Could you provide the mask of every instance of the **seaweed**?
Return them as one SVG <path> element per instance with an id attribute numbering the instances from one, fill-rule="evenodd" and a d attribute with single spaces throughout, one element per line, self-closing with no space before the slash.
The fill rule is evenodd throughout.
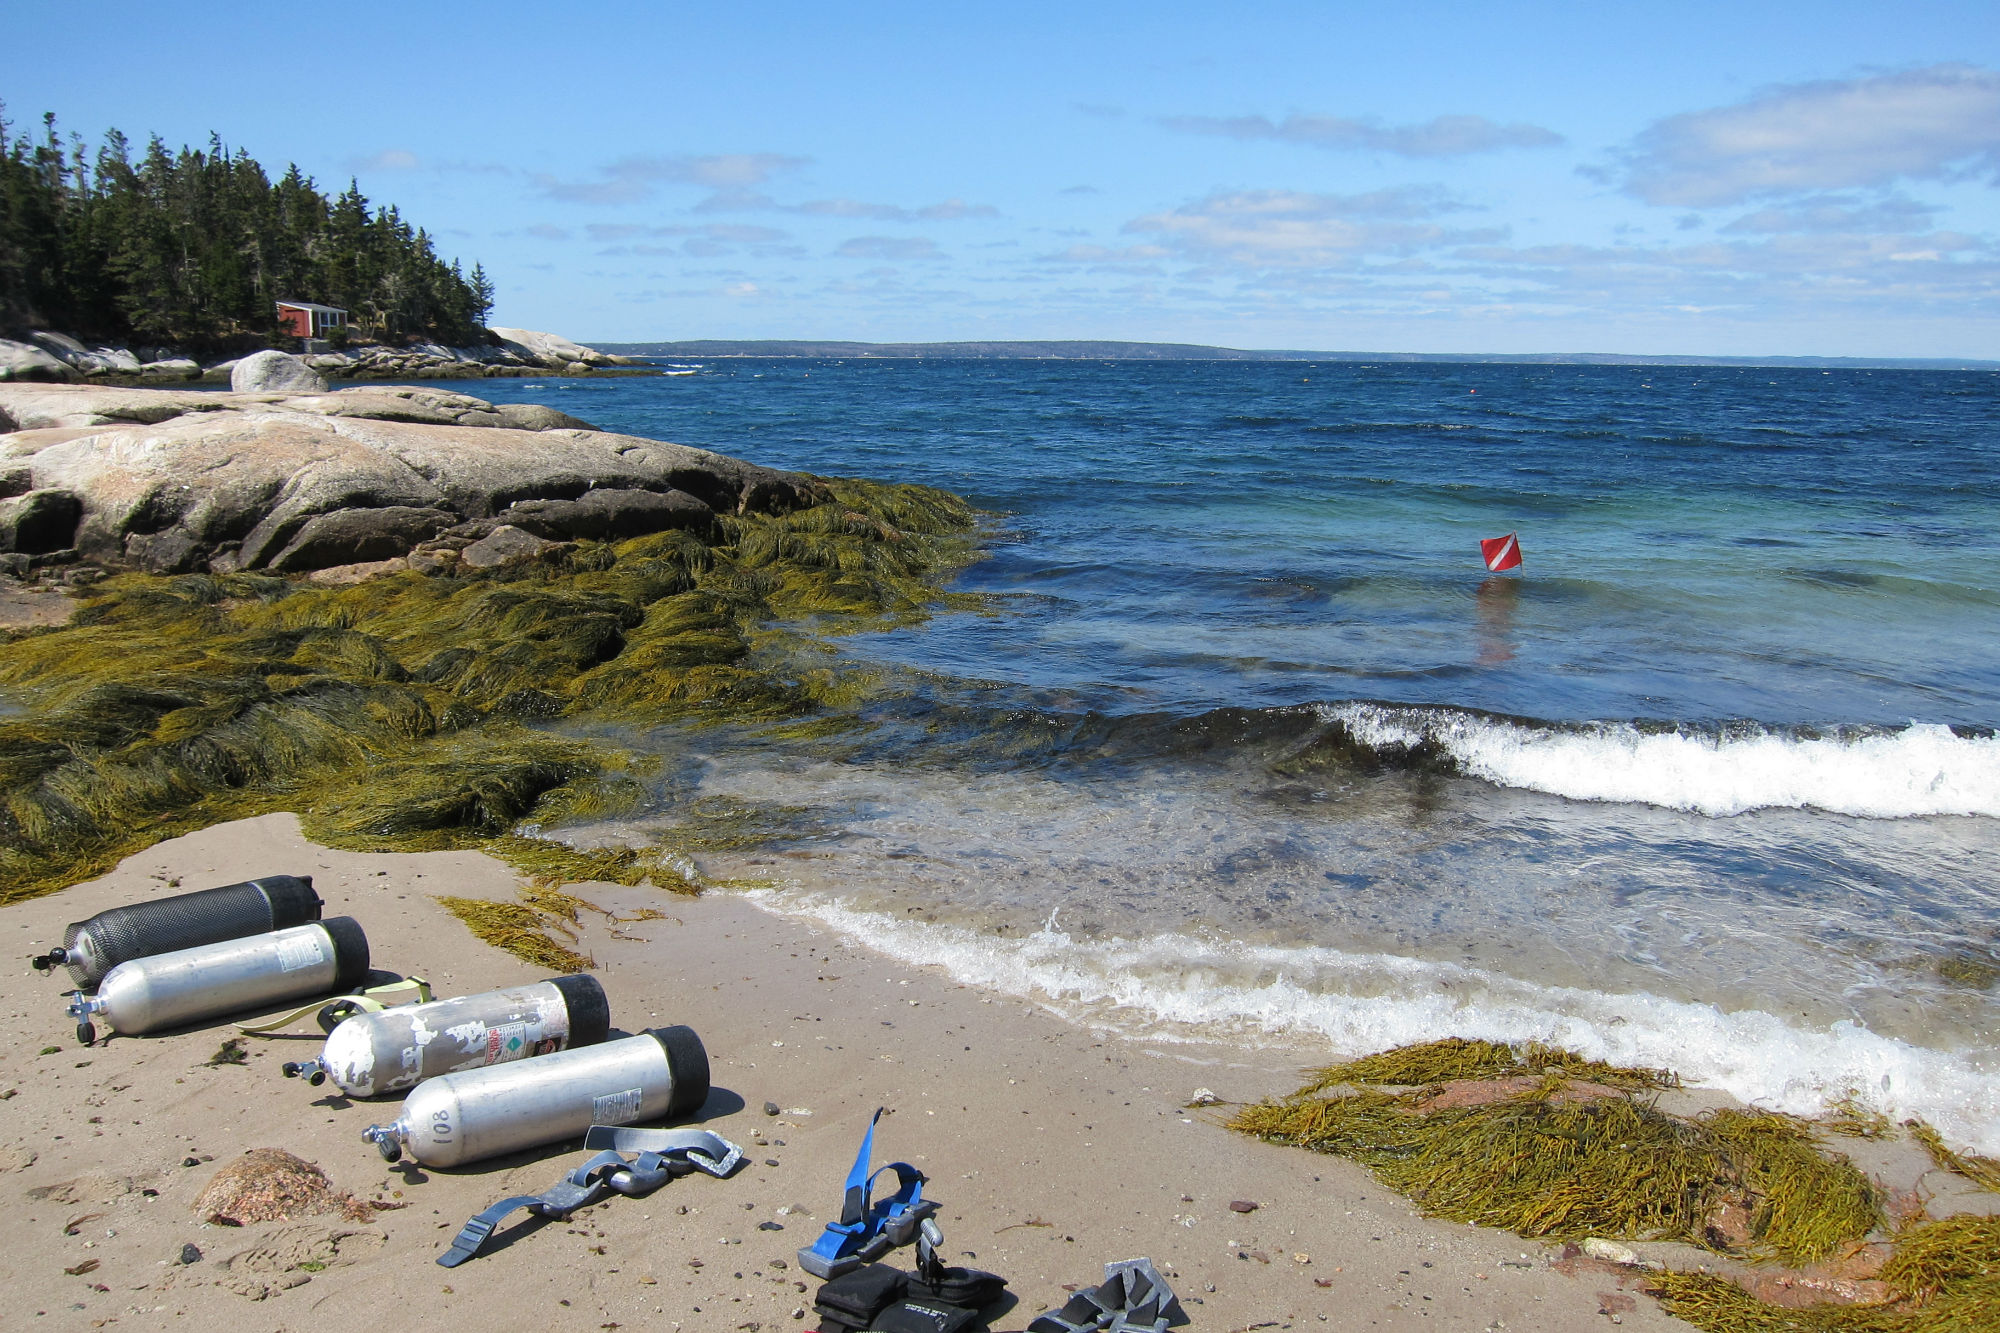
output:
<path id="1" fill-rule="evenodd" d="M 1770 1112 L 1724 1108 L 1705 1116 L 1705 1128 L 1724 1148 L 1751 1199 L 1756 1202 L 1751 1229 L 1766 1251 L 1788 1264 L 1801 1264 L 1825 1257 L 1847 1241 L 1862 1238 L 1883 1221 L 1879 1200 L 1869 1181 L 1842 1156 L 1826 1156 L 1817 1148 L 1812 1126 L 1803 1120 Z"/>
<path id="2" fill-rule="evenodd" d="M 1938 1167 L 1952 1172 L 1988 1190 L 2000 1192 L 2000 1160 L 1973 1154 L 1961 1154 L 1949 1148 L 1935 1129 L 1920 1119 L 1904 1122 L 1913 1137 L 1921 1144 Z"/>
<path id="3" fill-rule="evenodd" d="M 549 933 L 552 929 L 567 934 L 573 944 L 576 940 L 573 917 L 567 925 L 560 915 L 547 912 L 528 902 L 502 903 L 456 896 L 438 896 L 436 901 L 468 926 L 478 939 L 511 953 L 534 966 L 564 973 L 582 972 L 593 968 L 595 961 L 560 942 Z"/>
<path id="4" fill-rule="evenodd" d="M 505 842 L 521 826 L 632 814 L 647 801 L 626 757 L 601 744 L 559 739 L 536 729 L 550 722 L 820 724 L 835 731 L 869 691 L 871 675 L 800 664 L 801 654 L 771 648 L 921 618 L 939 603 L 941 584 L 976 553 L 973 511 L 956 497 L 926 488 L 834 479 L 827 500 L 788 514 L 725 516 L 713 545 L 683 531 L 558 548 L 542 560 L 499 570 L 392 574 L 337 588 L 259 574 L 112 577 L 94 585 L 69 625 L 4 636 L 0 688 L 15 710 L 0 717 L 0 904 L 36 896 L 98 873 L 152 843 L 220 820 L 297 810 L 312 837 L 354 849 L 493 848 L 539 876 L 653 881 L 678 893 L 693 887 L 661 848 L 592 854 Z M 712 818 L 698 809 L 688 816 L 690 842 Z"/>
<path id="5" fill-rule="evenodd" d="M 1451 1038 L 1403 1047 L 1312 1071 L 1312 1079 L 1294 1095 L 1305 1095 L 1338 1086 L 1421 1086 L 1453 1080 L 1552 1074 L 1611 1087 L 1639 1090 L 1679 1086 L 1678 1077 L 1669 1071 L 1616 1066 L 1534 1042 L 1520 1048 L 1490 1041 Z"/>
<path id="6" fill-rule="evenodd" d="M 1755 1252 L 1794 1263 L 1819 1258 L 1876 1227 L 1882 1219 L 1873 1188 L 1845 1158 L 1821 1155 L 1805 1122 L 1769 1113 L 1725 1110 L 1691 1118 L 1670 1114 L 1632 1094 L 1677 1082 L 1669 1071 L 1621 1068 L 1542 1046 L 1517 1054 L 1503 1045 L 1453 1039 L 1405 1048 L 1319 1070 L 1291 1098 L 1244 1107 L 1226 1122 L 1240 1132 L 1355 1159 L 1432 1215 L 1511 1230 L 1523 1236 L 1578 1240 L 1588 1236 L 1681 1240 L 1712 1249 L 1729 1248 L 1709 1220 L 1730 1204 L 1748 1209 Z M 1436 1084 L 1456 1080 L 1519 1080 L 1537 1074 L 1526 1086 L 1503 1085 L 1492 1098 L 1439 1098 Z M 1325 1091 L 1342 1085 L 1359 1090 L 1326 1097 Z M 1413 1088 L 1397 1094 L 1381 1090 L 1383 1084 Z"/>
<path id="7" fill-rule="evenodd" d="M 1728 1280 L 1712 1274 L 1667 1272 L 1648 1279 L 1647 1286 L 1669 1313 L 1711 1333 L 1971 1333 L 2000 1327 L 2000 1217 L 1960 1216 L 1919 1225 L 1901 1234 L 1879 1275 L 1892 1294 L 1892 1301 L 1870 1305 L 1781 1308 L 1759 1301 Z"/>
<path id="8" fill-rule="evenodd" d="M 1818 1122 L 1827 1130 L 1838 1135 L 1874 1140 L 1889 1140 L 1897 1137 L 1897 1128 L 1891 1118 L 1862 1104 L 1858 1093 L 1850 1092 L 1830 1104 L 1829 1114 Z"/>

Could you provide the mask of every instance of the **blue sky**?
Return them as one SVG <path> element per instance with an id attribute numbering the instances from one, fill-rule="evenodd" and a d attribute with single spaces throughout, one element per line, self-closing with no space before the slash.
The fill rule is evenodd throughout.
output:
<path id="1" fill-rule="evenodd" d="M 1321 349 L 2000 357 L 2000 6 L 1973 3 L 1443 4 L 1264 4 L 1239 15 L 1213 4 L 514 5 L 101 6 L 23 6 L 10 13 L 0 92 L 17 127 L 55 110 L 66 130 L 202 143 L 212 129 L 272 167 L 294 160 L 326 186 L 357 180 L 498 280 L 496 321 L 598 340 L 775 337 L 868 339 L 1112 338 Z"/>

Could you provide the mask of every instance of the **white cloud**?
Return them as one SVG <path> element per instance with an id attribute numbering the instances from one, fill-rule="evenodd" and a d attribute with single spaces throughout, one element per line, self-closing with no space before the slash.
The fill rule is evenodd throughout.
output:
<path id="1" fill-rule="evenodd" d="M 1945 64 L 1891 74 L 1780 86 L 1766 90 L 1739 104 L 1669 117 L 1641 132 L 1623 158 L 1624 190 L 1649 203 L 1681 207 L 1714 207 L 1795 193 L 1883 186 L 1903 179 L 1937 179 L 2000 170 L 2000 73 L 1962 64 Z"/>
<path id="2" fill-rule="evenodd" d="M 608 204 L 630 203 L 649 198 L 661 184 L 691 184 L 710 187 L 717 195 L 702 206 L 707 208 L 722 199 L 729 206 L 740 206 L 745 199 L 761 199 L 753 189 L 775 176 L 800 169 L 811 162 L 809 158 L 772 153 L 654 156 L 628 156 L 600 169 L 603 180 L 588 182 L 565 182 L 545 173 L 532 178 L 545 197 L 565 202 Z"/>
<path id="3" fill-rule="evenodd" d="M 1431 186 L 1400 186 L 1357 195 L 1338 195 L 1279 190 L 1219 192 L 1169 212 L 1143 216 L 1125 224 L 1124 232 L 1160 237 L 1160 243 L 1188 257 L 1255 267 L 1307 268 L 1352 264 L 1368 256 L 1501 237 L 1497 230 L 1459 231 L 1442 227 L 1429 219 L 1466 207 L 1443 189 Z"/>
<path id="4" fill-rule="evenodd" d="M 396 171 L 417 169 L 423 164 L 416 153 L 403 149 L 387 149 L 366 157 L 349 158 L 346 164 L 351 171 L 361 173 L 376 171 Z"/>
<path id="5" fill-rule="evenodd" d="M 1395 126 L 1381 124 L 1377 120 L 1294 114 L 1277 123 L 1263 116 L 1215 117 L 1182 116 L 1161 118 L 1160 123 L 1169 130 L 1247 140 L 1262 139 L 1295 143 L 1326 149 L 1380 151 L 1410 157 L 1450 157 L 1522 147 L 1547 147 L 1565 142 L 1561 134 L 1526 123 L 1500 124 L 1478 115 L 1442 115 L 1422 124 Z"/>
<path id="6" fill-rule="evenodd" d="M 1721 232 L 1733 234 L 1812 233 L 1910 233 L 1929 229 L 1937 209 L 1899 194 L 1871 200 L 1849 195 L 1813 195 L 1746 214 L 1721 227 Z"/>
<path id="7" fill-rule="evenodd" d="M 989 205 L 972 205 L 959 198 L 952 198 L 938 204 L 912 209 L 897 205 L 868 203 L 851 199 L 840 198 L 810 201 L 798 205 L 780 206 L 783 210 L 808 215 L 883 221 L 950 220 L 997 217 L 999 210 Z"/>
<path id="8" fill-rule="evenodd" d="M 569 239 L 571 233 L 567 229 L 551 224 L 544 223 L 532 225 L 524 229 L 526 234 L 538 239 L 556 241 Z"/>
<path id="9" fill-rule="evenodd" d="M 889 261 L 934 260 L 945 258 L 933 241 L 923 238 L 907 237 L 861 236 L 844 241 L 834 252 L 839 257 Z"/>

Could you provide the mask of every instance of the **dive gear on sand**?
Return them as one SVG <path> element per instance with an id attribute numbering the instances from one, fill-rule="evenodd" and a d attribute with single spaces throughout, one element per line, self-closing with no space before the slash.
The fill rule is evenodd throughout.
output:
<path id="1" fill-rule="evenodd" d="M 420 1083 L 406 1098 L 398 1120 L 362 1131 L 392 1163 L 405 1151 L 425 1166 L 451 1167 L 532 1146 L 582 1136 L 592 1125 L 623 1125 L 687 1114 L 701 1107 L 709 1092 L 710 1074 L 706 1051 L 691 1027 L 670 1026 L 626 1038 L 528 1060 L 447 1074 Z"/>
<path id="2" fill-rule="evenodd" d="M 404 1090 L 429 1078 L 597 1044 L 609 1034 L 609 1004 L 597 979 L 579 973 L 529 985 L 351 1015 L 334 1027 L 317 1059 L 284 1064 L 283 1073 L 318 1086 L 330 1078 L 346 1095 L 363 1097 Z"/>
<path id="3" fill-rule="evenodd" d="M 806 1272 L 827 1281 L 916 1239 L 919 1225 L 938 1210 L 938 1203 L 921 1198 L 926 1176 L 908 1163 L 894 1162 L 870 1174 L 873 1131 L 884 1111 L 879 1108 L 870 1122 L 854 1164 L 846 1179 L 840 1220 L 828 1223 L 824 1234 L 811 1246 L 799 1249 L 796 1259 Z M 894 1173 L 899 1184 L 895 1192 L 879 1201 L 870 1201 L 875 1180 L 882 1172 Z"/>
<path id="4" fill-rule="evenodd" d="M 585 1149 L 601 1150 L 542 1195 L 511 1197 L 492 1205 L 468 1221 L 437 1263 L 449 1269 L 475 1257 L 506 1216 L 523 1207 L 544 1218 L 559 1220 L 614 1193 L 635 1197 L 650 1193 L 671 1178 L 700 1171 L 725 1179 L 742 1163 L 740 1147 L 705 1130 L 659 1130 L 593 1125 L 585 1135 Z"/>
<path id="5" fill-rule="evenodd" d="M 281 930 L 321 919 L 323 905 L 308 876 L 275 875 L 231 885 L 112 908 L 66 927 L 62 945 L 29 961 L 43 973 L 65 965 L 77 987 L 93 990 L 115 966 L 134 959 L 184 950 L 206 944 Z"/>
<path id="6" fill-rule="evenodd" d="M 246 1035 L 285 1039 L 311 1039 L 312 1033 L 286 1033 L 282 1030 L 310 1015 L 315 1015 L 320 1037 L 330 1034 L 345 1018 L 357 1013 L 373 1013 L 395 1005 L 427 1003 L 434 998 L 427 979 L 415 975 L 395 981 L 356 991 L 329 1001 L 314 1001 L 280 1016 L 253 1023 L 236 1023 L 237 1031 Z"/>
<path id="7" fill-rule="evenodd" d="M 94 1020 L 101 1016 L 119 1034 L 142 1034 L 218 1016 L 353 987 L 367 975 L 370 954 L 364 931 L 352 918 L 339 917 L 245 938 L 235 938 L 122 962 L 106 973 L 93 997 L 74 991 L 67 1011 L 78 1021 L 77 1039 L 88 1046 L 96 1039 Z"/>
<path id="8" fill-rule="evenodd" d="M 1028 1325 L 1030 1333 L 1162 1333 L 1168 1328 L 1189 1322 L 1175 1294 L 1148 1258 L 1106 1263 L 1103 1285 L 1076 1293 L 1058 1310 L 1040 1316 Z"/>

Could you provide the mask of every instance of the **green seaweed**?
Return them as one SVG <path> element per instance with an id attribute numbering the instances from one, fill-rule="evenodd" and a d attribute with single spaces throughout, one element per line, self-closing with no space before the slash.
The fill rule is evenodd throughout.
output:
<path id="1" fill-rule="evenodd" d="M 1480 1040 L 1448 1038 L 1407 1046 L 1312 1071 L 1312 1078 L 1296 1095 L 1306 1095 L 1338 1086 L 1421 1086 L 1453 1080 L 1545 1075 L 1552 1073 L 1605 1086 L 1635 1090 L 1676 1087 L 1680 1080 L 1669 1071 L 1616 1066 L 1534 1042 L 1520 1047 Z"/>
<path id="2" fill-rule="evenodd" d="M 560 930 L 574 942 L 573 920 L 566 926 L 561 915 L 547 912 L 528 902 L 501 903 L 457 896 L 438 896 L 435 901 L 467 925 L 478 939 L 511 953 L 534 966 L 563 973 L 580 972 L 594 968 L 594 960 L 559 942 L 550 933 L 551 929 Z"/>
<path id="3" fill-rule="evenodd" d="M 1726 1204 L 1750 1210 L 1754 1252 L 1796 1263 L 1820 1258 L 1880 1224 L 1874 1189 L 1846 1159 L 1820 1154 L 1807 1123 L 1768 1113 L 1725 1110 L 1694 1118 L 1672 1115 L 1632 1095 L 1677 1082 L 1669 1071 L 1624 1069 L 1541 1046 L 1519 1054 L 1491 1043 L 1451 1040 L 1410 1047 L 1319 1070 L 1290 1098 L 1243 1107 L 1226 1123 L 1242 1133 L 1355 1159 L 1430 1214 L 1511 1230 L 1523 1236 L 1580 1239 L 1589 1236 L 1679 1240 L 1714 1249 L 1724 1247 L 1708 1222 Z M 1448 1080 L 1518 1080 L 1529 1073 L 1540 1077 L 1470 1101 L 1435 1095 Z M 1379 1085 L 1411 1087 L 1411 1091 L 1388 1093 Z M 1343 1085 L 1359 1091 L 1321 1095 Z"/>
<path id="4" fill-rule="evenodd" d="M 2000 1160 L 1973 1154 L 1961 1154 L 1948 1147 L 1935 1129 L 1920 1119 L 1905 1122 L 1913 1137 L 1921 1144 L 1938 1167 L 1952 1172 L 1988 1190 L 2000 1192 Z"/>
<path id="5" fill-rule="evenodd" d="M 1725 1278 L 1710 1274 L 1671 1272 L 1648 1278 L 1647 1286 L 1669 1313 L 1710 1333 L 1978 1333 L 2000 1327 L 2000 1217 L 1959 1216 L 1923 1224 L 1900 1234 L 1879 1276 L 1892 1294 L 1891 1301 L 1869 1305 L 1820 1305 L 1797 1309 L 1782 1308 L 1759 1301 Z"/>
<path id="6" fill-rule="evenodd" d="M 647 800 L 625 757 L 605 746 L 535 732 L 552 718 L 579 723 L 735 722 L 836 730 L 869 689 L 870 674 L 828 666 L 821 636 L 918 620 L 939 602 L 941 583 L 975 554 L 974 513 L 958 498 L 926 488 L 834 479 L 828 500 L 788 514 L 725 516 L 713 546 L 684 531 L 558 548 L 539 561 L 495 571 L 393 574 L 338 588 L 256 574 L 112 577 L 94 586 L 69 625 L 0 634 L 0 691 L 16 710 L 0 718 L 0 903 L 18 901 L 88 878 L 154 842 L 222 820 L 294 809 L 312 836 L 346 848 L 495 847 L 522 824 L 572 823 L 636 812 Z M 513 846 L 546 876 L 677 879 L 655 851 L 619 857 Z M 687 817 L 691 840 L 711 818 L 697 809 Z"/>

